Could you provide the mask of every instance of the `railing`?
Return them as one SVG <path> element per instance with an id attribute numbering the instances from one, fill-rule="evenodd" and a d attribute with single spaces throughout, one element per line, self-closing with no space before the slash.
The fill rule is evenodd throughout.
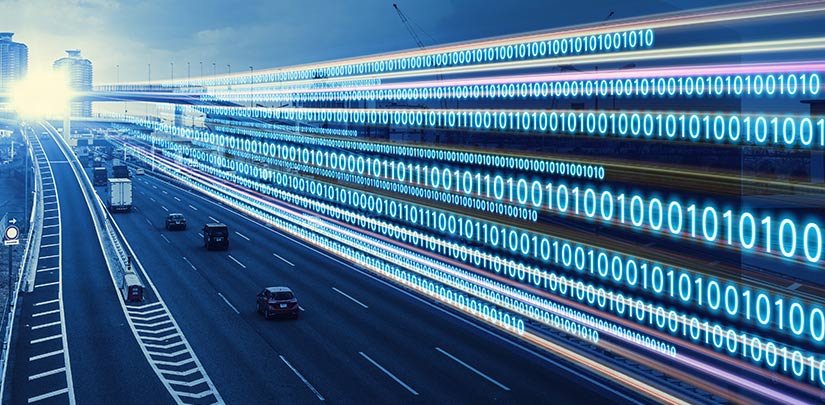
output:
<path id="1" fill-rule="evenodd" d="M 4 315 L 6 316 L 3 323 L 3 335 L 2 354 L 0 354 L 0 399 L 4 398 L 4 392 L 9 353 L 12 339 L 13 325 L 17 307 L 18 294 L 21 289 L 28 291 L 33 290 L 35 270 L 37 261 L 34 252 L 39 251 L 43 220 L 43 204 L 42 181 L 37 157 L 34 151 L 34 145 L 27 130 L 23 129 L 25 138 L 27 142 L 27 152 L 30 156 L 34 169 L 34 192 L 37 197 L 32 200 L 31 214 L 29 219 L 28 236 L 19 268 L 14 288 L 9 291 L 11 305 Z"/>
<path id="2" fill-rule="evenodd" d="M 117 282 L 117 288 L 122 289 L 125 275 L 129 273 L 141 279 L 130 267 L 130 256 L 124 247 L 125 237 L 117 230 L 111 215 L 98 195 L 94 192 L 94 188 L 90 179 L 66 143 L 60 136 L 56 136 L 58 145 L 66 156 L 68 162 L 80 184 L 85 199 L 93 220 L 98 238 L 108 267 Z M 44 123 L 54 135 L 58 132 L 48 122 Z"/>

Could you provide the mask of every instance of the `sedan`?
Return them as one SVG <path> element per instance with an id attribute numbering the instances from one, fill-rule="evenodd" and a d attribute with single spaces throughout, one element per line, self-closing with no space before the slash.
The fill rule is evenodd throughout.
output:
<path id="1" fill-rule="evenodd" d="M 186 220 L 182 213 L 170 213 L 167 217 L 165 222 L 165 226 L 167 230 L 172 230 L 176 229 L 185 230 L 186 228 Z"/>
<path id="2" fill-rule="evenodd" d="M 297 299 L 293 293 L 288 287 L 269 287 L 262 290 L 257 296 L 257 312 L 260 313 L 267 319 L 275 315 L 289 315 L 294 319 L 298 319 L 299 307 Z"/>

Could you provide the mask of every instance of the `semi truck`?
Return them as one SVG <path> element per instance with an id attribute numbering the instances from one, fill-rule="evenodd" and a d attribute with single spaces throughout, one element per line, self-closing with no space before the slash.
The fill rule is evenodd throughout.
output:
<path id="1" fill-rule="evenodd" d="M 133 201 L 132 198 L 132 183 L 130 179 L 110 178 L 108 181 L 109 194 L 108 205 L 110 211 L 117 212 L 127 212 L 131 210 Z"/>
<path id="2" fill-rule="evenodd" d="M 104 167 L 95 167 L 93 170 L 93 186 L 107 186 L 107 169 Z"/>

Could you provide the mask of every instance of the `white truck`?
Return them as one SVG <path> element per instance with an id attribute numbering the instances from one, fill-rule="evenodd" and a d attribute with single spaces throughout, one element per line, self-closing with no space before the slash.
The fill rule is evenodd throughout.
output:
<path id="1" fill-rule="evenodd" d="M 130 179 L 116 178 L 108 178 L 108 188 L 109 194 L 108 207 L 110 211 L 122 211 L 127 212 L 131 210 L 133 201 L 132 196 L 132 183 Z"/>

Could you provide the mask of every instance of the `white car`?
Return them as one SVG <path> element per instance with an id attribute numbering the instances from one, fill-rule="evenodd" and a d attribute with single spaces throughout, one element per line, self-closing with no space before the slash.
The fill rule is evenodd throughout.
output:
<path id="1" fill-rule="evenodd" d="M 138 168 L 135 170 L 135 174 L 138 175 L 145 175 L 145 170 L 142 168 Z"/>

